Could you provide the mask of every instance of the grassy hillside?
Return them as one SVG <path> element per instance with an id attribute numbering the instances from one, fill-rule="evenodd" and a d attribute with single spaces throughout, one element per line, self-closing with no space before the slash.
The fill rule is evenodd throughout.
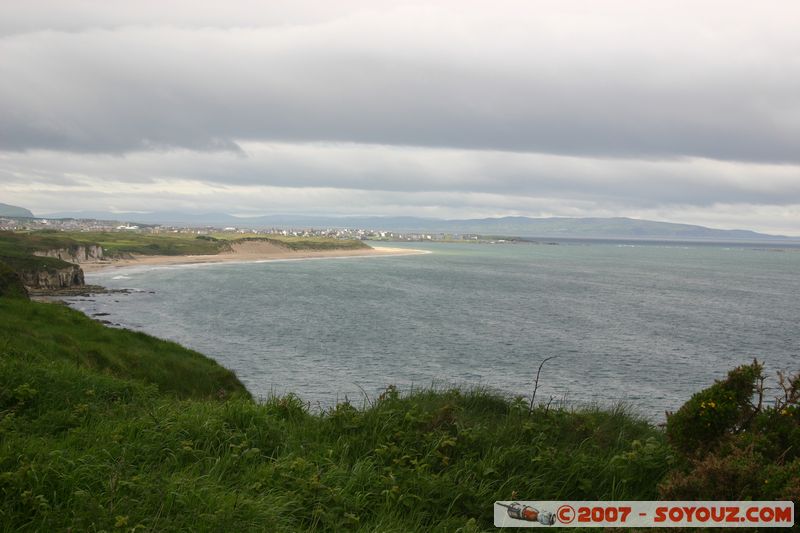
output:
<path id="1" fill-rule="evenodd" d="M 66 362 L 70 365 L 121 378 L 137 379 L 157 386 L 162 393 L 182 397 L 209 397 L 217 395 L 221 389 L 228 393 L 248 394 L 232 373 L 206 357 L 174 343 L 157 339 L 142 333 L 108 328 L 80 313 L 62 305 L 40 304 L 23 300 L 0 298 L 0 346 L 8 353 L 23 354 L 32 358 L 44 358 L 49 362 Z"/>
<path id="2" fill-rule="evenodd" d="M 26 270 L 41 270 L 58 269 L 68 267 L 69 264 L 56 258 L 39 257 L 32 254 L 36 251 L 45 250 L 53 248 L 68 248 L 72 246 L 76 246 L 80 243 L 68 237 L 47 232 L 37 233 L 20 233 L 8 231 L 0 231 L 0 259 L 13 269 L 17 271 Z"/>
<path id="3" fill-rule="evenodd" d="M 620 410 L 529 408 L 524 400 L 505 398 L 484 390 L 419 391 L 404 395 L 391 387 L 359 409 L 346 402 L 322 413 L 310 412 L 301 400 L 291 395 L 260 404 L 252 401 L 232 374 L 195 352 L 141 334 L 107 328 L 66 307 L 0 299 L 0 530 L 155 531 L 491 531 L 493 501 L 500 499 L 775 499 L 796 498 L 800 468 L 800 378 L 791 377 L 785 402 L 774 408 L 749 403 L 761 377 L 758 365 L 736 369 L 728 377 L 695 396 L 669 420 L 666 433 Z"/>
<path id="4" fill-rule="evenodd" d="M 68 248 L 84 245 L 101 245 L 107 255 L 111 257 L 128 254 L 161 255 L 214 254 L 229 249 L 227 243 L 211 239 L 199 239 L 193 234 L 175 234 L 155 235 L 131 232 L 82 232 L 37 231 L 21 233 L 0 232 L 0 254 L 9 250 L 24 251 L 28 253 L 59 248 Z"/>
<path id="5" fill-rule="evenodd" d="M 26 299 L 28 296 L 27 292 L 15 270 L 3 262 L 0 262 L 0 297 L 13 298 L 21 298 Z"/>
<path id="6" fill-rule="evenodd" d="M 0 231 L 0 253 L 4 254 L 17 253 L 21 253 L 30 254 L 36 251 L 42 251 L 57 248 L 65 248 L 76 247 L 86 243 L 87 241 L 73 238 L 70 234 L 53 231 L 21 232 Z"/>
<path id="7" fill-rule="evenodd" d="M 359 410 L 346 403 L 324 413 L 310 414 L 299 399 L 290 396 L 256 404 L 244 395 L 233 376 L 198 354 L 142 334 L 106 328 L 72 310 L 57 306 L 0 299 L 0 488 L 4 503 L 0 512 L 1 530 L 99 529 L 327 531 L 358 529 L 372 531 L 470 531 L 491 528 L 493 500 L 521 495 L 540 498 L 654 498 L 657 483 L 666 471 L 668 453 L 662 432 L 619 411 L 536 411 L 530 416 L 525 405 L 482 391 L 420 392 L 404 397 L 391 388 L 369 408 Z M 217 397 L 220 387 L 240 393 Z"/>

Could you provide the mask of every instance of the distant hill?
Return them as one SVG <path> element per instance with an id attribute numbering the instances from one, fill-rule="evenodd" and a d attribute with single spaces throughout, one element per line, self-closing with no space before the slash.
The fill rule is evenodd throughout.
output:
<path id="1" fill-rule="evenodd" d="M 730 230 L 715 229 L 702 226 L 626 218 L 576 218 L 556 217 L 548 218 L 508 217 L 456 220 L 412 217 L 385 217 L 277 215 L 254 217 L 238 217 L 221 213 L 192 214 L 174 213 L 135 213 L 77 212 L 52 214 L 49 218 L 89 218 L 148 224 L 164 224 L 194 226 L 208 225 L 253 228 L 361 228 L 386 231 L 417 232 L 435 232 L 540 238 L 593 238 L 689 240 L 753 241 L 782 241 L 789 238 L 782 236 L 770 235 L 742 229 Z"/>
<path id="2" fill-rule="evenodd" d="M 473 220 L 447 221 L 449 228 L 458 228 L 459 232 L 531 237 L 604 238 L 694 240 L 783 240 L 787 237 L 763 234 L 748 230 L 722 230 L 695 225 L 671 223 L 627 218 L 549 218 L 503 217 Z"/>
<path id="3" fill-rule="evenodd" d="M 6 204 L 0 203 L 0 216 L 17 217 L 28 217 L 33 218 L 34 214 L 29 210 L 24 208 Z"/>

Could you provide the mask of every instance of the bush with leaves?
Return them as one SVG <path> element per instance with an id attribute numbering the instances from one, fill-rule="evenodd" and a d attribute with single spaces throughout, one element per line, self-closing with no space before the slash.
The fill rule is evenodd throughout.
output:
<path id="1" fill-rule="evenodd" d="M 697 393 L 675 413 L 668 416 L 667 425 L 667 436 L 671 445 L 686 455 L 702 454 L 717 446 L 724 436 L 739 433 L 752 418 L 756 408 L 751 402 L 757 387 L 757 382 L 761 378 L 763 367 L 757 361 L 750 365 L 740 366 L 729 372 L 727 379 L 717 382 L 712 386 Z"/>
<path id="2" fill-rule="evenodd" d="M 683 466 L 673 470 L 660 487 L 660 496 L 669 499 L 725 499 L 800 500 L 800 374 L 790 376 L 778 373 L 779 394 L 770 405 L 765 405 L 766 386 L 763 365 L 755 361 L 730 371 L 727 378 L 696 394 L 677 412 L 668 416 L 666 434 L 669 442 L 682 456 Z"/>

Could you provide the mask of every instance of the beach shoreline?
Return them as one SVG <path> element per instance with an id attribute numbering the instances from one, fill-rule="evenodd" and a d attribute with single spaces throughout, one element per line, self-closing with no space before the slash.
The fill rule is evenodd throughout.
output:
<path id="1" fill-rule="evenodd" d="M 86 262 L 82 262 L 80 266 L 86 274 L 90 274 L 137 266 L 167 266 L 201 264 L 256 262 L 275 260 L 359 257 L 366 257 L 400 255 L 413 255 L 429 253 L 423 250 L 389 247 L 374 247 L 355 249 L 310 250 L 295 250 L 269 243 L 249 242 L 234 245 L 232 251 L 210 255 L 176 255 L 172 256 L 156 255 L 136 255 L 128 258 Z"/>

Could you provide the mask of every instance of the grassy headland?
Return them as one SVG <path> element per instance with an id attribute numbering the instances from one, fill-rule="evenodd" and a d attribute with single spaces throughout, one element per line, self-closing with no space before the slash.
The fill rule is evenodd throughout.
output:
<path id="1" fill-rule="evenodd" d="M 0 231 L 0 260 L 17 272 L 25 270 L 41 270 L 58 269 L 68 267 L 68 263 L 56 258 L 35 256 L 35 252 L 58 248 L 67 248 L 80 245 L 77 241 L 57 233 L 51 234 L 51 232 L 21 233 L 6 231 Z"/>
<path id="2" fill-rule="evenodd" d="M 98 244 L 102 246 L 105 254 L 112 258 L 134 254 L 143 255 L 211 255 L 230 250 L 229 244 L 214 239 L 202 238 L 192 234 L 151 234 L 127 232 L 99 232 L 97 233 L 85 233 L 79 234 L 85 239 Z"/>
<path id="3" fill-rule="evenodd" d="M 6 351 L 29 354 L 33 357 L 44 357 L 50 362 L 62 362 L 120 378 L 140 380 L 158 386 L 159 390 L 182 398 L 211 396 L 219 394 L 248 394 L 231 372 L 205 356 L 174 343 L 158 339 L 139 332 L 111 329 L 92 319 L 63 305 L 39 304 L 21 299 L 0 298 L 0 344 Z"/>

